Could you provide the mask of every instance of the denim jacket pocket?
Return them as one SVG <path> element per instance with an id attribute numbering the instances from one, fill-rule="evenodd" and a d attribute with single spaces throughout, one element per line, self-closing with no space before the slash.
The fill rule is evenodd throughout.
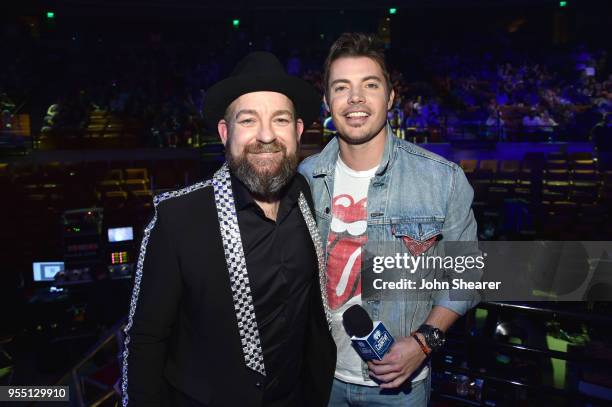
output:
<path id="1" fill-rule="evenodd" d="M 397 238 L 407 237 L 414 241 L 422 243 L 428 241 L 434 237 L 438 237 L 441 233 L 444 222 L 440 220 L 428 221 L 415 220 L 413 221 L 402 221 L 391 225 L 392 234 Z"/>
<path id="2" fill-rule="evenodd" d="M 392 225 L 392 232 L 395 237 L 402 240 L 403 244 L 413 256 L 418 256 L 427 251 L 435 245 L 436 241 L 440 239 L 443 222 L 439 221 L 431 221 L 427 222 L 419 221 L 413 222 L 403 222 Z"/>

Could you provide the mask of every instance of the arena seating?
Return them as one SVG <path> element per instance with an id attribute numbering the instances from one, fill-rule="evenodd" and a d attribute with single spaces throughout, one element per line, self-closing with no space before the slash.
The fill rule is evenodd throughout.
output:
<path id="1" fill-rule="evenodd" d="M 509 202 L 520 202 L 529 213 L 536 237 L 553 240 L 590 240 L 608 238 L 612 235 L 612 220 L 609 215 L 612 211 L 612 172 L 599 167 L 597 159 L 592 153 L 576 153 L 568 155 L 562 153 L 526 154 L 522 162 L 515 160 L 463 160 L 459 162 L 475 191 L 474 210 L 478 218 L 484 223 L 493 219 L 496 224 L 501 225 L 503 216 L 507 216 L 505 204 Z M 525 234 L 531 236 L 528 230 L 524 230 Z"/>

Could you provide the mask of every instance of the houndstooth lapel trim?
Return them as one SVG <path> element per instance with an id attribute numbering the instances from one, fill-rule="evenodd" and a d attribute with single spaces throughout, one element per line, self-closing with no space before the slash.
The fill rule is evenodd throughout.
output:
<path id="1" fill-rule="evenodd" d="M 249 368 L 265 376 L 266 373 L 261 342 L 249 280 L 246 263 L 233 195 L 229 170 L 226 162 L 216 173 L 212 180 L 222 242 L 230 280 L 234 306 L 245 363 Z"/>
<path id="2" fill-rule="evenodd" d="M 322 241 L 316 222 L 311 212 L 303 193 L 301 191 L 298 201 L 299 207 L 308 229 L 315 248 L 318 264 L 319 284 L 323 306 L 329 330 L 331 331 L 331 313 L 328 302 L 327 293 L 327 286 L 326 267 Z"/>

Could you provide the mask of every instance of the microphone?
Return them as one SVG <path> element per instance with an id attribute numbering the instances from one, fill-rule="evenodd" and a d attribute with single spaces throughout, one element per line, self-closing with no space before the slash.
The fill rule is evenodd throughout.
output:
<path id="1" fill-rule="evenodd" d="M 366 361 L 375 359 L 381 360 L 388 351 L 394 342 L 393 338 L 381 321 L 377 321 L 373 322 L 365 309 L 359 305 L 356 304 L 347 309 L 343 314 L 343 322 L 345 329 L 351 338 L 352 344 L 362 359 Z"/>

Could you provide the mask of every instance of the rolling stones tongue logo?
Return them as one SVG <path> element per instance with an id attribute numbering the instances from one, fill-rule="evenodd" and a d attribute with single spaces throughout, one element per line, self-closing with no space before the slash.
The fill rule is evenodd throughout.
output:
<path id="1" fill-rule="evenodd" d="M 332 309 L 337 309 L 353 297 L 361 294 L 361 282 L 360 278 L 362 249 L 367 240 L 366 230 L 367 226 L 367 197 L 357 202 L 349 195 L 344 194 L 334 197 L 333 202 L 333 217 L 328 238 L 327 291 L 329 304 Z"/>

